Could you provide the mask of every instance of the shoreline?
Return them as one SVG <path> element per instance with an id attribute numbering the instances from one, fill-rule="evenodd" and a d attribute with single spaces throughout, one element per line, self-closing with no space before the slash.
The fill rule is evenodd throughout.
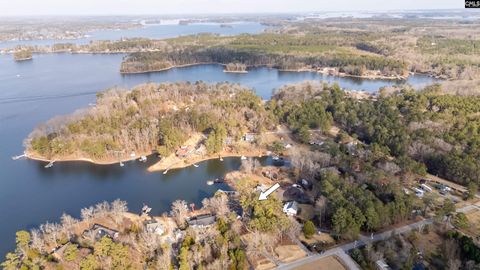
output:
<path id="1" fill-rule="evenodd" d="M 227 66 L 225 65 L 220 63 L 210 62 L 204 62 L 200 63 L 194 63 L 190 64 L 176 65 L 164 68 L 158 69 L 149 70 L 143 71 L 124 71 L 120 70 L 120 74 L 142 74 L 160 72 L 166 71 L 177 68 L 182 68 L 200 65 L 210 65 L 215 64 L 213 65 L 218 65 Z"/>
<path id="2" fill-rule="evenodd" d="M 261 157 L 266 156 L 266 151 L 249 151 L 249 153 L 224 153 L 220 155 L 218 154 L 208 156 L 182 159 L 172 164 L 164 164 L 165 162 L 163 159 L 159 161 L 147 168 L 148 173 L 149 172 L 166 171 L 170 170 L 186 168 L 194 165 L 195 164 L 210 160 L 222 158 L 235 157 L 239 157 L 243 156 L 248 157 Z"/>
<path id="3" fill-rule="evenodd" d="M 233 71 L 223 70 L 224 73 L 232 73 L 245 74 L 249 72 L 247 70 L 241 71 Z"/>
<path id="4" fill-rule="evenodd" d="M 446 80 L 453 80 L 450 78 L 446 79 L 428 72 L 414 72 L 406 76 L 402 76 L 366 75 L 354 75 L 343 73 L 331 74 L 327 71 L 324 71 L 320 69 L 309 68 L 289 69 L 281 69 L 269 66 L 270 65 L 255 65 L 247 67 L 249 68 L 268 67 L 266 68 L 276 69 L 282 72 L 314 72 L 330 76 L 339 77 L 348 77 L 369 80 L 399 80 L 403 81 L 408 79 L 412 75 L 418 74 L 428 76 L 432 78 Z M 226 66 L 226 64 L 215 62 L 204 62 L 200 63 L 196 63 L 170 66 L 165 68 L 140 71 L 120 71 L 120 74 L 124 75 L 133 74 L 143 74 L 167 71 L 173 69 L 201 65 L 208 65 L 213 64 Z M 114 54 L 127 54 L 139 52 L 140 51 L 133 51 L 129 50 L 123 51 L 99 51 L 95 52 L 87 51 L 74 51 L 66 50 L 64 51 L 35 51 L 36 54 L 60 54 L 64 53 L 75 54 L 107 54 L 105 55 Z M 231 73 L 246 74 L 250 72 L 246 71 L 230 71 L 224 70 L 225 73 Z M 0 48 L 3 54 L 12 54 L 15 52 L 10 51 L 6 48 Z M 33 59 L 23 59 L 18 61 L 31 60 Z M 333 67 L 321 67 L 330 69 Z"/>
<path id="5" fill-rule="evenodd" d="M 97 165 L 111 165 L 121 163 L 119 162 L 124 162 L 133 161 L 138 159 L 142 156 L 148 156 L 154 154 L 153 152 L 147 153 L 136 154 L 136 156 L 134 157 L 125 158 L 121 159 L 98 161 L 100 160 L 94 160 L 90 158 L 78 157 L 66 158 L 54 159 L 50 159 L 33 154 L 27 151 L 25 151 L 27 159 L 44 162 L 86 162 Z"/>
<path id="6" fill-rule="evenodd" d="M 265 65 L 256 65 L 254 66 L 248 66 L 248 68 L 256 68 L 265 67 L 271 69 L 275 69 L 281 72 L 294 72 L 298 73 L 303 72 L 310 72 L 323 74 L 328 76 L 339 77 L 347 77 L 363 79 L 368 80 L 406 80 L 411 76 L 399 76 L 395 77 L 378 75 L 373 76 L 371 75 L 367 75 L 363 76 L 347 74 L 345 73 L 331 74 L 320 69 L 309 68 L 289 69 L 281 69 Z M 121 75 L 136 74 L 143 74 L 159 72 L 167 71 L 172 69 L 203 65 L 220 65 L 225 67 L 227 65 L 222 63 L 214 62 L 204 62 L 200 63 L 196 63 L 180 65 L 176 65 L 160 69 L 156 69 L 141 71 L 120 71 Z M 224 73 L 233 73 L 246 74 L 250 72 L 246 71 L 231 71 L 223 70 Z M 423 74 L 422 72 L 417 74 Z M 328 66 L 324 68 L 329 68 Z"/>

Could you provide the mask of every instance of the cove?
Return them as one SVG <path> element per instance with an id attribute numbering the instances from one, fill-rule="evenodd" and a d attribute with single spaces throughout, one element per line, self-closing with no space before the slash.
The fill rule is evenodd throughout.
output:
<path id="1" fill-rule="evenodd" d="M 0 225 L 0 255 L 3 259 L 6 252 L 14 248 L 15 231 L 26 229 L 30 229 L 48 221 L 56 223 L 63 212 L 79 217 L 80 209 L 105 200 L 110 201 L 119 198 L 127 201 L 131 211 L 138 212 L 144 202 L 152 207 L 155 215 L 168 210 L 171 203 L 178 198 L 199 204 L 203 198 L 211 196 L 220 186 L 207 186 L 205 181 L 221 176 L 225 173 L 240 168 L 240 158 L 226 158 L 223 162 L 212 160 L 201 163 L 199 168 L 188 168 L 170 171 L 166 176 L 161 173 L 148 173 L 145 169 L 157 159 L 150 156 L 147 163 L 129 162 L 122 168 L 117 165 L 100 166 L 79 162 L 56 163 L 53 168 L 44 169 L 45 163 L 28 160 L 13 161 L 10 157 L 22 153 L 23 149 L 22 142 L 35 126 L 57 115 L 67 114 L 84 107 L 95 101 L 96 92 L 115 86 L 124 88 L 147 82 L 184 81 L 193 81 L 201 80 L 212 83 L 226 81 L 239 83 L 252 87 L 262 98 L 267 99 L 271 96 L 272 90 L 285 84 L 309 80 L 338 82 L 341 87 L 358 90 L 375 91 L 382 86 L 396 84 L 403 82 L 379 80 L 365 80 L 346 77 L 342 78 L 324 75 L 313 72 L 281 72 L 275 69 L 259 68 L 251 70 L 246 74 L 224 73 L 221 65 L 204 65 L 173 69 L 163 72 L 141 74 L 121 75 L 118 68 L 124 55 L 56 54 L 35 55 L 33 61 L 21 62 L 14 62 L 11 55 L 0 55 L 0 211 L 2 218 Z M 417 85 L 435 82 L 427 76 L 416 75 L 408 78 L 407 83 Z M 267 165 L 271 162 L 268 158 L 263 158 L 262 162 Z"/>

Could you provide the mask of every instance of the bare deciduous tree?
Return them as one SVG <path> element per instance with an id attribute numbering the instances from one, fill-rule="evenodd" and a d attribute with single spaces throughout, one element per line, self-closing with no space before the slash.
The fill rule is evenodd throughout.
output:
<path id="1" fill-rule="evenodd" d="M 228 199 L 227 195 L 222 193 L 217 193 L 214 197 L 210 198 L 205 198 L 202 202 L 204 208 L 205 208 L 212 213 L 218 216 L 219 217 L 226 217 L 230 210 L 228 206 Z"/>
<path id="2" fill-rule="evenodd" d="M 185 226 L 186 219 L 188 215 L 188 211 L 187 204 L 184 200 L 177 200 L 172 203 L 171 212 L 171 214 L 178 226 L 182 227 Z"/>
<path id="3" fill-rule="evenodd" d="M 161 252 L 158 252 L 157 255 L 157 263 L 156 265 L 157 269 L 163 270 L 167 270 L 171 269 L 171 260 L 172 262 L 171 253 L 171 247 L 168 245 L 167 245 L 162 248 Z"/>
<path id="4" fill-rule="evenodd" d="M 33 249 L 37 249 L 40 253 L 46 253 L 47 251 L 45 246 L 45 242 L 41 233 L 38 229 L 33 229 L 31 232 L 31 246 Z"/>
<path id="5" fill-rule="evenodd" d="M 110 211 L 111 210 L 110 205 L 108 202 L 104 201 L 95 205 L 95 216 L 98 217 L 103 217 L 107 215 Z"/>
<path id="6" fill-rule="evenodd" d="M 145 232 L 147 231 L 142 231 L 138 236 L 138 243 L 140 248 L 142 252 L 142 254 L 146 254 L 147 258 L 152 258 L 155 254 L 155 252 L 160 246 L 159 236 L 155 233 Z"/>
<path id="7" fill-rule="evenodd" d="M 249 158 L 245 160 L 242 160 L 240 170 L 245 173 L 249 174 L 254 173 L 256 169 L 260 168 L 261 166 L 260 162 L 256 159 L 252 158 Z"/>
<path id="8" fill-rule="evenodd" d="M 119 225 L 122 220 L 123 220 L 124 214 L 125 213 L 128 211 L 127 203 L 128 202 L 117 199 L 111 203 L 111 210 L 112 216 L 116 224 Z"/>
<path id="9" fill-rule="evenodd" d="M 95 211 L 93 207 L 91 206 L 86 208 L 81 209 L 81 217 L 83 221 L 87 221 L 91 219 L 95 216 Z"/>

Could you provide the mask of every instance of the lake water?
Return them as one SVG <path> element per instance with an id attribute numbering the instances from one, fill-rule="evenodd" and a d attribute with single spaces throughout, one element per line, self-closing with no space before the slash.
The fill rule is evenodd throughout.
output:
<path id="1" fill-rule="evenodd" d="M 13 48 L 19 45 L 38 45 L 49 46 L 58 43 L 65 43 L 86 44 L 91 41 L 100 40 L 118 40 L 122 38 L 133 38 L 140 37 L 158 39 L 170 38 L 201 33 L 212 33 L 225 36 L 241 34 L 243 33 L 254 34 L 262 32 L 266 27 L 260 23 L 254 22 L 237 22 L 228 24 L 231 27 L 222 27 L 217 23 L 194 23 L 186 25 L 162 25 L 158 24 L 154 25 L 149 25 L 139 28 L 116 30 L 101 30 L 90 32 L 86 38 L 67 40 L 37 40 L 15 41 L 0 41 L 0 48 Z"/>
<path id="2" fill-rule="evenodd" d="M 29 229 L 47 221 L 57 221 L 63 211 L 77 217 L 81 208 L 89 206 L 105 200 L 110 201 L 119 198 L 127 201 L 131 210 L 135 212 L 140 210 L 142 204 L 146 203 L 153 208 L 153 213 L 157 214 L 167 211 L 172 201 L 182 199 L 199 204 L 203 198 L 210 196 L 220 186 L 207 186 L 206 181 L 238 168 L 240 164 L 239 158 L 229 158 L 222 162 L 214 160 L 201 163 L 199 168 L 189 168 L 171 171 L 166 175 L 159 173 L 149 173 L 144 169 L 156 160 L 152 156 L 146 164 L 138 162 L 129 162 L 122 168 L 117 165 L 101 166 L 78 162 L 59 163 L 48 169 L 44 168 L 45 163 L 28 160 L 12 161 L 11 156 L 20 154 L 23 150 L 22 142 L 35 126 L 57 115 L 70 113 L 95 101 L 95 93 L 112 86 L 128 87 L 145 82 L 157 82 L 186 80 L 191 81 L 201 80 L 210 82 L 231 81 L 250 86 L 266 100 L 270 97 L 273 89 L 285 84 L 308 80 L 316 80 L 337 81 L 342 87 L 374 91 L 382 86 L 397 83 L 392 81 L 372 80 L 364 80 L 327 76 L 311 72 L 280 72 L 273 69 L 263 68 L 253 69 L 247 74 L 224 73 L 221 65 L 206 65 L 175 69 L 169 71 L 143 74 L 121 75 L 118 71 L 123 55 L 94 55 L 48 54 L 34 56 L 34 61 L 14 62 L 11 55 L 0 55 L 0 211 L 2 218 L 0 225 L 0 255 L 2 259 L 4 254 L 14 247 L 15 231 L 23 229 Z M 424 76 L 412 76 L 407 83 L 422 84 L 432 82 L 432 79 Z M 262 159 L 263 162 L 270 163 L 270 159 Z"/>

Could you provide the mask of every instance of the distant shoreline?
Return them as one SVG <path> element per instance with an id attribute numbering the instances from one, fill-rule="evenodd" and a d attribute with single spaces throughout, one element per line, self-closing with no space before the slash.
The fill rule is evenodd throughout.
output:
<path id="1" fill-rule="evenodd" d="M 344 73 L 330 74 L 329 73 L 319 69 L 310 68 L 288 69 L 281 69 L 264 65 L 258 65 L 254 66 L 250 66 L 247 68 L 257 68 L 264 67 L 277 70 L 281 72 L 312 72 L 337 77 L 348 77 L 364 79 L 369 80 L 407 80 L 410 75 L 404 76 L 399 76 L 391 77 L 393 76 L 375 75 L 353 75 Z M 176 65 L 164 68 L 140 71 L 120 71 L 121 74 L 143 74 L 159 72 L 167 71 L 173 69 L 178 68 L 182 68 L 194 66 L 209 65 L 220 65 L 225 67 L 227 65 L 222 63 L 214 62 L 202 62 L 200 63 L 195 63 L 180 65 Z M 232 73 L 247 74 L 248 72 L 247 70 L 243 71 L 233 71 L 223 70 L 224 73 Z M 324 68 L 329 68 L 328 66 Z"/>

